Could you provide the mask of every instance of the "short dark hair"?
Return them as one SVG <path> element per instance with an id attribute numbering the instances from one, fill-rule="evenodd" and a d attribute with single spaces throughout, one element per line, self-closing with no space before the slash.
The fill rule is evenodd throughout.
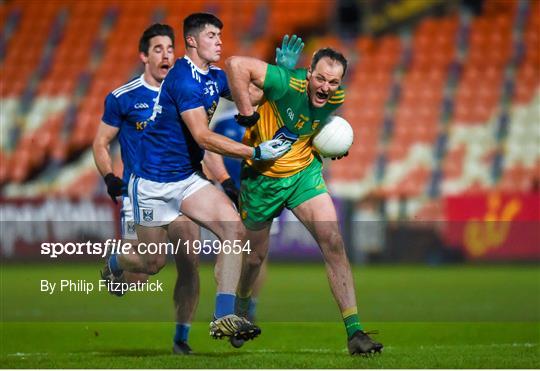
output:
<path id="1" fill-rule="evenodd" d="M 200 33 L 207 24 L 212 25 L 216 27 L 221 30 L 223 28 L 223 24 L 221 20 L 214 15 L 209 13 L 193 13 L 186 17 L 183 22 L 183 35 L 185 40 L 188 35 L 194 35 Z"/>
<path id="2" fill-rule="evenodd" d="M 314 54 L 312 58 L 311 65 L 311 70 L 313 71 L 320 60 L 325 57 L 329 58 L 342 64 L 343 68 L 343 77 L 347 69 L 348 62 L 346 58 L 339 52 L 331 48 L 327 48 L 318 49 Z"/>
<path id="3" fill-rule="evenodd" d="M 174 31 L 172 27 L 166 24 L 155 23 L 146 29 L 143 33 L 139 41 L 139 51 L 147 55 L 148 55 L 150 45 L 150 41 L 153 37 L 160 36 L 168 36 L 171 40 L 174 48 L 175 38 Z"/>

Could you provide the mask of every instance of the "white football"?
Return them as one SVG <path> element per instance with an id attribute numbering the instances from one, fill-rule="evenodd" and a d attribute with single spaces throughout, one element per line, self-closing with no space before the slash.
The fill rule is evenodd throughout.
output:
<path id="1" fill-rule="evenodd" d="M 336 157 L 344 155 L 350 148 L 353 142 L 354 136 L 353 130 L 350 124 L 344 119 L 338 116 L 333 116 L 327 124 L 322 127 L 313 139 L 313 144 L 316 150 L 324 157 Z"/>

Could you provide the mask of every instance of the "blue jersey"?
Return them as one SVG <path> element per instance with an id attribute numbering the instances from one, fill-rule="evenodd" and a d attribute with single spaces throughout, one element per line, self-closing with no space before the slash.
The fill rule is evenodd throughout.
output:
<path id="1" fill-rule="evenodd" d="M 205 152 L 196 142 L 181 117 L 181 113 L 199 107 L 204 107 L 210 121 L 217 107 L 220 96 L 225 97 L 231 96 L 225 73 L 220 69 L 211 65 L 207 71 L 200 70 L 187 56 L 177 60 L 162 83 L 152 117 L 143 133 L 139 146 L 138 152 L 140 157 L 135 166 L 135 174 L 143 178 L 157 182 L 173 182 L 186 179 L 196 171 L 201 170 L 201 162 Z"/>
<path id="2" fill-rule="evenodd" d="M 145 82 L 142 75 L 115 90 L 107 95 L 102 120 L 105 123 L 119 129 L 118 138 L 121 149 L 121 156 L 123 163 L 123 180 L 127 184 L 134 167 L 136 161 L 138 144 L 143 130 L 151 116 L 155 100 L 158 94 L 159 88 L 152 86 Z"/>
<path id="3" fill-rule="evenodd" d="M 244 127 L 240 126 L 234 118 L 235 111 L 234 113 L 230 112 L 224 114 L 216 123 L 213 129 L 214 132 L 218 133 L 238 142 L 242 142 L 245 131 Z M 240 177 L 242 160 L 237 158 L 223 156 L 224 164 L 231 178 L 239 189 L 240 187 Z"/>

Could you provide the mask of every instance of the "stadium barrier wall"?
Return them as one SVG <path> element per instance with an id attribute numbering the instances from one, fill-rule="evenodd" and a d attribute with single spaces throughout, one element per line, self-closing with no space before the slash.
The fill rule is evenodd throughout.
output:
<path id="1" fill-rule="evenodd" d="M 444 232 L 444 238 L 447 244 L 462 250 L 468 260 L 494 260 L 498 261 L 511 260 L 529 260 L 536 261 L 540 260 L 540 193 L 505 193 L 493 192 L 485 194 L 445 197 L 445 206 L 446 220 Z"/>
<path id="2" fill-rule="evenodd" d="M 540 261 L 540 194 L 510 194 L 488 193 L 484 194 L 445 197 L 445 221 L 413 221 L 357 220 L 352 213 L 354 209 L 352 202 L 334 199 L 348 253 L 353 263 L 446 263 L 468 261 Z M 110 239 L 120 239 L 119 207 L 106 198 L 82 199 L 21 198 L 17 199 L 0 199 L 0 255 L 3 260 L 38 260 L 51 259 L 42 253 L 42 243 L 95 242 L 103 243 Z M 271 235 L 270 259 L 276 261 L 321 261 L 322 257 L 312 236 L 290 211 L 286 210 L 274 222 Z M 83 253 L 62 256 L 62 259 L 88 261 L 100 258 Z M 212 254 L 202 254 L 201 260 L 212 260 Z M 211 235 L 203 233 L 202 239 L 216 239 Z"/>

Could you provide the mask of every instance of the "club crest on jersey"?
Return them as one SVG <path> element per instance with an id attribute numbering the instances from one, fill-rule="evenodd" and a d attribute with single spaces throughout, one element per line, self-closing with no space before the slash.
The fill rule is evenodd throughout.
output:
<path id="1" fill-rule="evenodd" d="M 146 103 L 136 103 L 134 106 L 135 109 L 149 109 L 149 105 Z"/>
<path id="2" fill-rule="evenodd" d="M 153 209 L 142 209 L 143 213 L 143 220 L 148 222 L 153 221 Z"/>
<path id="3" fill-rule="evenodd" d="M 128 222 L 127 223 L 127 228 L 128 234 L 132 234 L 136 233 L 135 229 L 135 225 L 134 222 L 130 221 Z"/>
<path id="4" fill-rule="evenodd" d="M 289 107 L 286 111 L 288 116 L 290 120 L 293 120 L 294 118 L 294 114 L 293 110 Z"/>
<path id="5" fill-rule="evenodd" d="M 218 85 L 217 82 L 213 81 L 208 81 L 204 84 L 206 84 L 206 86 L 204 89 L 204 95 L 208 95 L 212 96 L 219 93 Z"/>

